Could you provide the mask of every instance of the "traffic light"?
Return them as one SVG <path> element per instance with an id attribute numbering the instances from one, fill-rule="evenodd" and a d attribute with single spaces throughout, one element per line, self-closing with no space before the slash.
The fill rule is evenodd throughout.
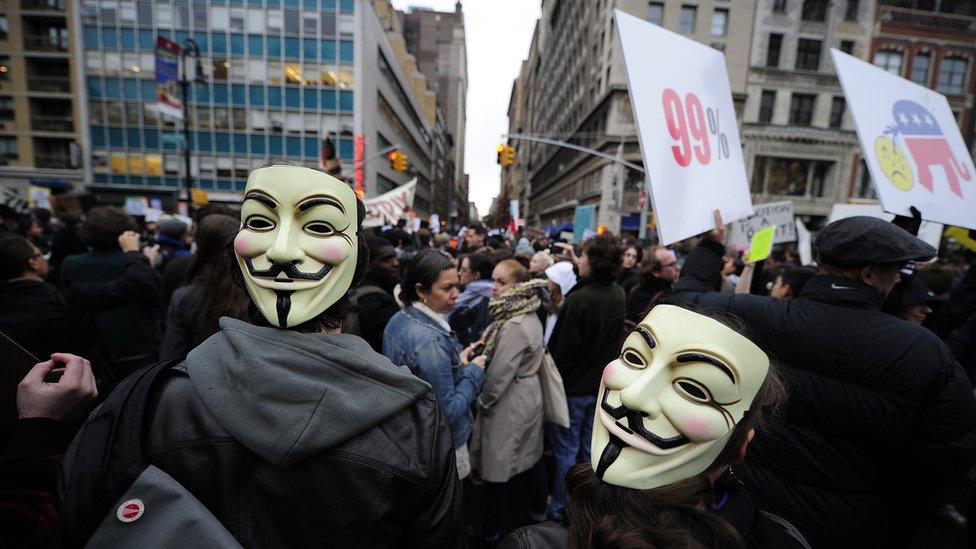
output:
<path id="1" fill-rule="evenodd" d="M 399 172 L 403 172 L 407 171 L 409 164 L 407 155 L 400 151 L 394 151 L 389 153 L 388 158 L 392 169 Z"/>
<path id="2" fill-rule="evenodd" d="M 497 163 L 504 167 L 512 166 L 515 162 L 515 151 L 513 147 L 508 145 L 501 144 L 496 147 L 497 153 Z"/>

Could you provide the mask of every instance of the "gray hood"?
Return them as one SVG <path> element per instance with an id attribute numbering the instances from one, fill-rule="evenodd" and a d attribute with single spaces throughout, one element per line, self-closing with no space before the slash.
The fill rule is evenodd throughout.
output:
<path id="1" fill-rule="evenodd" d="M 257 326 L 225 317 L 220 320 L 221 331 L 205 341 L 187 356 L 186 367 L 192 384 L 209 411 L 231 436 L 264 459 L 284 467 L 348 440 L 410 407 L 430 389 L 426 383 L 373 350 L 361 338 L 346 334 L 310 334 Z"/>

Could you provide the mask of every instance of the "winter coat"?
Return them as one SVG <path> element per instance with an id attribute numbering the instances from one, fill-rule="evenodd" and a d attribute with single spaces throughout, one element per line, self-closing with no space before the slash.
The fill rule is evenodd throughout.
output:
<path id="1" fill-rule="evenodd" d="M 454 308 L 447 315 L 448 323 L 457 336 L 460 344 L 465 347 L 480 339 L 486 329 L 491 322 L 489 310 L 489 301 L 491 297 L 491 280 L 478 279 L 468 284 L 459 296 Z"/>
<path id="2" fill-rule="evenodd" d="M 393 286 L 383 283 L 367 273 L 363 284 L 357 288 L 359 315 L 360 336 L 369 343 L 376 352 L 382 353 L 382 346 L 384 331 L 390 319 L 401 309 L 393 296 Z M 359 290 L 371 286 L 384 290 L 381 292 L 363 292 Z"/>
<path id="3" fill-rule="evenodd" d="M 541 458 L 543 447 L 542 414 L 542 394 L 538 373 L 544 354 L 542 326 L 536 314 L 525 314 L 508 319 L 501 327 L 495 353 L 486 371 L 486 378 L 477 402 L 477 413 L 470 445 L 472 467 L 479 471 L 481 478 L 490 482 L 506 482 L 512 477 L 531 468 Z"/>
<path id="4" fill-rule="evenodd" d="M 203 315 L 206 295 L 206 283 L 202 280 L 198 280 L 192 284 L 179 288 L 174 293 L 166 313 L 166 328 L 159 356 L 160 360 L 168 360 L 185 356 L 194 348 L 212 335 Z"/>
<path id="5" fill-rule="evenodd" d="M 942 341 L 931 331 L 881 312 L 882 295 L 862 281 L 823 274 L 812 277 L 796 299 L 784 301 L 747 294 L 717 294 L 724 247 L 711 241 L 703 241 L 688 257 L 674 298 L 729 311 L 742 318 L 755 333 L 758 342 L 782 362 L 781 373 L 789 384 L 789 396 L 778 428 L 757 435 L 743 464 L 735 469 L 763 509 L 784 517 L 801 530 L 814 547 L 863 547 L 880 545 L 891 527 L 906 528 L 924 512 L 925 493 L 952 484 L 968 470 L 976 456 L 976 404 L 968 378 Z"/>
<path id="6" fill-rule="evenodd" d="M 635 268 L 623 269 L 615 282 L 624 290 L 625 295 L 629 296 L 634 288 L 641 282 L 641 277 L 638 271 Z"/>
<path id="7" fill-rule="evenodd" d="M 612 282 L 581 279 L 579 283 L 568 293 L 558 312 L 558 318 L 548 345 L 549 350 L 562 377 L 567 396 L 593 396 L 597 394 L 601 375 L 606 365 L 618 356 L 624 335 L 625 295 L 622 289 Z"/>
<path id="8" fill-rule="evenodd" d="M 220 331 L 192 351 L 183 364 L 169 370 L 147 403 L 144 451 L 148 461 L 180 482 L 244 547 L 459 547 L 463 541 L 460 489 L 450 431 L 429 386 L 373 351 L 360 337 L 344 334 L 310 334 L 256 326 L 223 317 Z"/>
<path id="9" fill-rule="evenodd" d="M 627 320 L 636 324 L 642 321 L 654 304 L 669 296 L 672 291 L 672 284 L 665 280 L 649 274 L 641 279 L 640 284 L 633 289 L 628 295 L 627 304 Z"/>
<path id="10" fill-rule="evenodd" d="M 471 406 L 477 397 L 485 377 L 485 372 L 474 363 L 462 365 L 460 361 L 461 348 L 454 334 L 446 330 L 426 314 L 414 306 L 407 306 L 392 317 L 385 330 L 383 342 L 384 355 L 397 365 L 407 366 L 413 373 L 431 385 L 438 401 L 443 408 L 450 424 L 455 446 L 460 447 L 466 444 L 471 433 L 473 422 Z"/>

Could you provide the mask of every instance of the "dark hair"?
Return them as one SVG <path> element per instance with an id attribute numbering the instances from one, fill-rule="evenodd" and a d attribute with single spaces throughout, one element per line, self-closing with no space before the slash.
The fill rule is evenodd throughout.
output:
<path id="1" fill-rule="evenodd" d="M 508 259 L 500 262 L 495 266 L 504 266 L 512 271 L 515 277 L 515 282 L 518 283 L 529 281 L 530 276 L 527 268 L 515 259 Z"/>
<path id="2" fill-rule="evenodd" d="M 483 248 L 483 253 L 489 253 L 491 258 L 496 264 L 507 259 L 512 259 L 515 255 L 513 251 L 507 248 L 493 249 L 487 248 Z"/>
<path id="3" fill-rule="evenodd" d="M 401 284 L 400 300 L 407 306 L 420 299 L 415 288 L 418 283 L 425 291 L 429 291 L 442 272 L 454 268 L 454 263 L 438 251 L 429 249 L 421 251 L 412 258 L 405 267 Z"/>
<path id="4" fill-rule="evenodd" d="M 210 268 L 218 263 L 227 246 L 228 242 L 232 240 L 240 228 L 240 222 L 235 218 L 221 214 L 212 214 L 203 218 L 200 222 L 195 237 L 197 248 L 188 268 L 187 275 L 187 280 L 192 280 L 198 276 L 206 275 Z"/>
<path id="5" fill-rule="evenodd" d="M 326 330 L 339 329 L 344 318 L 349 305 L 349 293 L 357 287 L 362 282 L 368 263 L 369 252 L 366 233 L 361 227 L 366 215 L 366 210 L 362 200 L 357 198 L 356 202 L 357 214 L 357 260 L 353 277 L 347 292 L 332 305 L 315 317 L 301 324 L 287 327 L 290 330 L 307 333 L 317 333 Z M 232 240 L 228 245 L 227 262 L 232 263 L 231 272 L 234 282 L 240 287 L 245 289 L 243 275 L 237 262 L 235 253 L 232 248 Z M 272 326 L 251 300 L 248 309 L 248 315 L 251 323 L 261 326 Z"/>
<path id="6" fill-rule="evenodd" d="M 224 215 L 234 217 L 234 211 L 230 208 L 222 204 L 214 203 L 209 203 L 193 211 L 193 216 L 192 216 L 195 223 L 199 224 L 207 217 L 211 215 Z"/>
<path id="7" fill-rule="evenodd" d="M 631 238 L 627 238 L 623 240 L 623 246 L 622 253 L 631 248 L 635 249 L 636 255 L 636 260 L 639 265 L 643 258 L 643 249 L 640 244 L 638 240 Z"/>
<path id="8" fill-rule="evenodd" d="M 25 237 L 15 234 L 2 234 L 0 237 L 0 281 L 5 281 L 21 277 L 29 268 L 28 261 L 34 257 L 35 253 L 34 247 L 31 244 Z"/>
<path id="9" fill-rule="evenodd" d="M 781 276 L 785 284 L 789 285 L 793 296 L 797 296 L 805 285 L 816 273 L 815 269 L 808 267 L 788 267 L 778 276 Z"/>
<path id="10" fill-rule="evenodd" d="M 745 543 L 739 532 L 730 524 L 708 509 L 716 503 L 709 473 L 729 463 L 748 439 L 749 432 L 775 415 L 777 405 L 785 400 L 786 392 L 777 370 L 774 359 L 770 356 L 770 369 L 746 415 L 734 428 L 728 441 L 711 465 L 702 473 L 668 485 L 646 490 L 619 487 L 606 483 L 597 477 L 590 464 L 581 464 L 571 469 L 567 477 L 568 502 L 566 512 L 570 527 L 570 548 L 601 547 L 664 547 L 745 548 Z M 745 323 L 727 312 L 680 304 L 685 308 L 712 318 L 754 341 Z M 626 540 L 626 544 L 620 545 L 612 540 Z"/>
<path id="11" fill-rule="evenodd" d="M 477 235 L 484 236 L 487 232 L 486 228 L 482 225 L 480 224 L 476 224 L 469 227 L 468 228 L 469 230 L 473 229 Z"/>
<path id="12" fill-rule="evenodd" d="M 392 242 L 387 238 L 372 236 L 368 236 L 366 239 L 369 255 L 369 262 L 372 262 L 378 256 L 379 252 L 382 248 L 394 246 Z"/>
<path id="13" fill-rule="evenodd" d="M 118 237 L 126 231 L 136 231 L 138 226 L 133 218 L 115 206 L 101 206 L 92 209 L 87 214 L 79 229 L 79 235 L 83 242 L 94 250 L 111 250 L 118 249 Z"/>
<path id="14" fill-rule="evenodd" d="M 469 263 L 470 272 L 477 272 L 479 275 L 479 279 L 487 280 L 491 280 L 491 275 L 495 265 L 495 261 L 489 255 L 482 253 L 471 253 L 462 257 L 462 260 L 467 259 Z"/>
<path id="15" fill-rule="evenodd" d="M 621 268 L 623 249 L 619 240 L 615 237 L 605 234 L 592 237 L 583 244 L 581 253 L 587 255 L 590 271 L 589 279 L 608 282 L 615 281 Z"/>

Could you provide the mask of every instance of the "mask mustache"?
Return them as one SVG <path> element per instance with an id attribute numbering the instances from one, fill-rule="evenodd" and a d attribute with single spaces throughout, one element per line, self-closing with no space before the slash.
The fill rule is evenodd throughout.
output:
<path id="1" fill-rule="evenodd" d="M 690 442 L 688 438 L 680 434 L 674 437 L 666 438 L 661 437 L 646 429 L 643 420 L 644 414 L 640 412 L 631 410 L 622 405 L 617 407 L 610 405 L 608 401 L 609 389 L 604 389 L 604 394 L 601 403 L 601 407 L 608 415 L 617 420 L 626 418 L 627 423 L 627 427 L 621 426 L 618 421 L 618 426 L 646 440 L 655 446 L 664 450 L 671 449 L 681 446 Z"/>
<path id="2" fill-rule="evenodd" d="M 251 276 L 255 277 L 270 278 L 274 278 L 283 273 L 293 280 L 301 280 L 318 281 L 325 277 L 331 270 L 335 266 L 326 264 L 318 271 L 314 273 L 304 273 L 298 270 L 297 264 L 291 263 L 280 263 L 272 261 L 270 267 L 264 270 L 255 269 L 250 258 L 245 258 L 245 263 Z M 289 282 L 292 280 L 280 280 L 280 282 Z"/>

